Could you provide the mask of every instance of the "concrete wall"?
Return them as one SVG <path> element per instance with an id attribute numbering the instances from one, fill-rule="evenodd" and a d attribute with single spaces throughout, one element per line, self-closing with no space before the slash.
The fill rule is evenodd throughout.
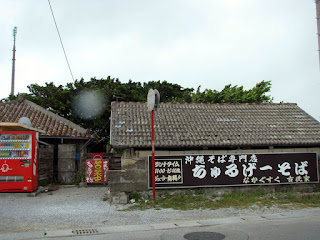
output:
<path id="1" fill-rule="evenodd" d="M 121 170 L 110 170 L 108 174 L 108 184 L 110 188 L 111 193 L 139 191 L 148 191 L 148 156 L 151 155 L 151 151 L 146 151 L 127 149 L 123 153 L 121 159 Z M 189 151 L 191 150 L 183 151 L 156 151 L 154 155 L 172 155 L 195 154 L 220 154 L 243 153 L 271 153 L 284 152 L 288 153 L 293 152 L 317 152 L 319 158 L 320 154 L 320 148 L 285 148 L 283 149 L 259 149 L 237 150 L 197 150 Z M 233 188 L 227 187 L 217 187 L 215 191 L 221 191 L 225 188 L 227 192 L 228 191 Z M 278 187 L 271 186 L 273 189 Z M 236 187 L 239 188 L 246 188 L 244 187 Z M 302 185 L 308 185 L 307 183 Z M 205 190 L 209 192 L 209 189 Z"/>

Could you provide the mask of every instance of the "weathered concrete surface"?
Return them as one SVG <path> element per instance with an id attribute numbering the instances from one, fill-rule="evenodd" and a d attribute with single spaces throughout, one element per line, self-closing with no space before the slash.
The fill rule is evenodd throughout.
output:
<path id="1" fill-rule="evenodd" d="M 62 183 L 70 183 L 74 180 L 76 171 L 75 158 L 76 149 L 76 145 L 74 144 L 59 144 L 58 149 L 58 181 Z"/>

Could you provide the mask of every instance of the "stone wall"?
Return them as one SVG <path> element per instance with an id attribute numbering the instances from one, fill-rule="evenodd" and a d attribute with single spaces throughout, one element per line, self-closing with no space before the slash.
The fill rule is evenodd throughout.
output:
<path id="1" fill-rule="evenodd" d="M 73 183 L 80 180 L 78 179 L 82 176 L 84 181 L 85 171 L 85 162 L 87 158 L 88 147 L 83 147 L 87 140 L 67 139 L 43 138 L 42 141 L 46 143 L 46 145 L 42 144 L 39 144 L 39 180 L 41 184 L 56 183 Z M 76 160 L 76 151 L 80 153 L 80 161 Z"/>
<path id="2" fill-rule="evenodd" d="M 151 151 L 146 151 L 127 149 L 123 153 L 121 159 L 121 170 L 110 170 L 108 174 L 108 184 L 110 188 L 111 193 L 114 194 L 120 192 L 145 191 L 148 191 L 148 156 L 151 155 Z M 172 155 L 195 154 L 224 154 L 239 153 L 237 154 L 246 153 L 248 154 L 253 153 L 271 153 L 284 152 L 288 153 L 293 152 L 318 152 L 318 160 L 319 162 L 320 148 L 284 148 L 282 149 L 259 149 L 237 150 L 215 150 L 173 151 L 156 151 L 154 155 Z M 215 191 L 228 191 L 233 188 L 227 187 L 219 187 L 215 188 L 211 188 Z M 277 186 L 269 186 L 273 189 L 277 188 Z M 243 187 L 235 187 L 238 188 L 245 188 Z M 209 189 L 204 190 L 209 192 Z M 308 185 L 307 183 L 302 185 Z"/>
<path id="3" fill-rule="evenodd" d="M 139 191 L 143 191 L 147 190 L 148 186 L 148 173 L 147 169 L 148 165 L 147 158 L 148 154 L 144 157 L 139 156 L 140 151 L 125 150 L 121 158 L 121 170 L 109 170 L 107 178 L 108 178 L 108 183 L 111 192 L 124 192 Z"/>
<path id="4" fill-rule="evenodd" d="M 53 145 L 46 146 L 44 145 L 40 145 L 39 148 L 39 167 L 38 180 L 41 182 L 47 183 L 51 183 L 53 180 L 53 169 L 54 153 L 54 149 Z"/>
<path id="5" fill-rule="evenodd" d="M 61 183 L 70 183 L 75 179 L 76 171 L 76 162 L 75 158 L 76 154 L 76 145 L 74 144 L 59 144 L 58 149 L 58 181 Z"/>

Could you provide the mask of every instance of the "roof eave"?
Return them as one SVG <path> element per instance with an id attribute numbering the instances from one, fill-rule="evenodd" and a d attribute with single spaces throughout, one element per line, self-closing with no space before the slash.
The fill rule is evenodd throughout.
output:
<path id="1" fill-rule="evenodd" d="M 273 147 L 282 148 L 280 147 L 287 148 L 301 147 L 300 148 L 320 147 L 320 142 L 307 142 L 305 143 L 289 143 L 267 144 L 250 144 L 228 145 L 223 144 L 219 145 L 186 145 L 188 144 L 180 145 L 155 145 L 155 149 L 166 149 L 171 148 L 169 149 L 196 148 L 209 148 L 207 149 L 214 148 L 253 148 L 251 147 L 258 148 L 268 148 Z M 140 149 L 150 148 L 151 150 L 151 144 L 149 145 L 137 145 L 117 144 L 113 144 L 115 145 L 111 145 L 111 147 L 119 149 L 134 148 Z"/>

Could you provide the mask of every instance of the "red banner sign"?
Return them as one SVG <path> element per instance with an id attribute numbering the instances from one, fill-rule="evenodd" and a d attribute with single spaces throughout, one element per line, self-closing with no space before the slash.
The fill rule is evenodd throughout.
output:
<path id="1" fill-rule="evenodd" d="M 91 154 L 91 157 L 94 159 L 88 160 L 86 162 L 86 182 L 89 183 L 107 183 L 107 178 L 106 180 L 107 172 L 108 168 L 109 170 L 109 165 L 108 160 L 103 160 L 103 155 L 101 152 L 100 154 L 94 153 L 96 154 Z"/>

